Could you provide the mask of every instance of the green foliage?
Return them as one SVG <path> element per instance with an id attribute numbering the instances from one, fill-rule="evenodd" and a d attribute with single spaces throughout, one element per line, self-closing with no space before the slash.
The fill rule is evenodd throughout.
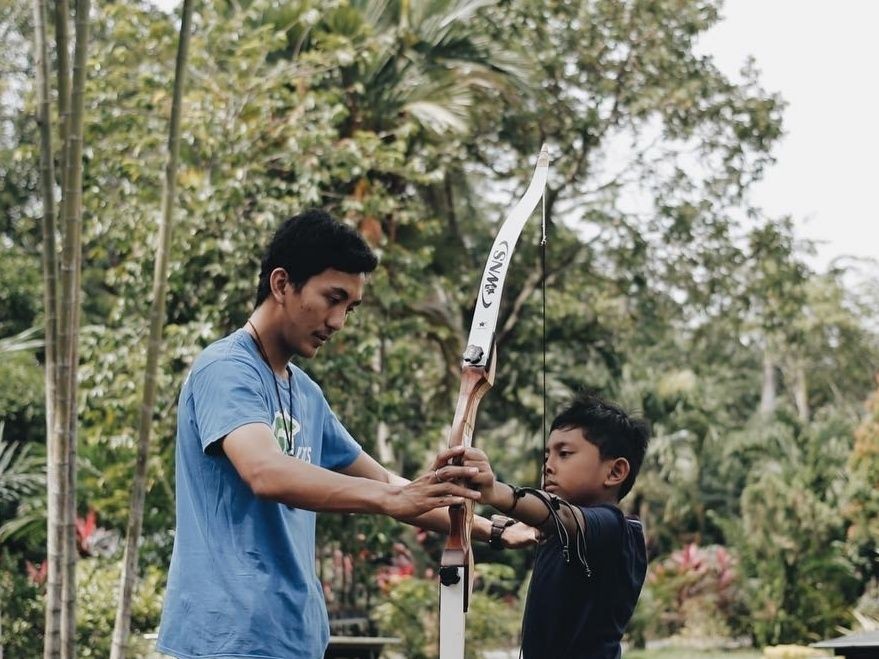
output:
<path id="1" fill-rule="evenodd" d="M 42 633 L 44 621 L 44 594 L 41 589 L 28 574 L 23 561 L 12 555 L 5 547 L 0 554 L 0 615 L 2 622 L 0 629 L 0 645 L 5 655 L 12 657 L 37 657 L 42 655 Z"/>
<path id="2" fill-rule="evenodd" d="M 38 442 L 42 444 L 45 436 L 44 399 L 44 372 L 33 353 L 34 345 L 41 342 L 20 334 L 10 340 L 0 339 L 0 422 L 4 423 L 6 437 L 10 440 L 23 443 Z M 22 350 L 16 349 L 15 343 L 29 347 Z"/>
<path id="3" fill-rule="evenodd" d="M 510 269 L 497 337 L 501 357 L 495 386 L 481 405 L 476 438 L 503 479 L 533 484 L 539 471 L 544 407 L 540 284 L 546 279 L 548 414 L 576 389 L 591 387 L 648 416 L 656 434 L 637 487 L 626 501 L 643 516 L 660 566 L 690 542 L 724 545 L 737 556 L 758 639 L 781 640 L 832 629 L 877 571 L 876 408 L 851 439 L 879 360 L 871 303 L 846 286 L 845 270 L 813 273 L 788 219 L 768 219 L 742 202 L 749 185 L 763 174 L 782 129 L 782 100 L 761 87 L 756 67 L 746 66 L 741 83 L 730 82 L 693 44 L 719 20 L 720 3 L 711 0 L 495 2 L 487 0 L 250 2 L 202 4 L 195 18 L 186 97 L 164 345 L 149 467 L 142 564 L 164 570 L 170 555 L 176 396 L 200 348 L 243 323 L 251 308 L 261 247 L 280 220 L 307 206 L 322 206 L 360 229 L 382 256 L 361 310 L 317 360 L 304 364 L 363 447 L 408 477 L 422 470 L 446 439 L 477 279 L 500 219 L 520 192 L 541 141 L 548 142 L 553 159 L 546 208 L 549 230 L 546 274 L 539 269 L 537 222 L 526 228 Z M 126 526 L 176 37 L 175 20 L 142 1 L 94 6 L 85 131 L 84 300 L 81 358 L 79 501 L 117 531 Z M 29 56 L 30 6 L 18 0 L 1 11 L 0 93 L 14 92 L 13 112 L 0 118 L 0 334 L 6 336 L 40 324 L 38 157 Z M 43 437 L 41 354 L 6 353 L 0 365 L 0 409 L 7 437 L 33 456 Z M 410 657 L 435 651 L 435 584 L 410 578 L 397 584 L 379 610 L 389 633 L 405 632 Z M 712 610 L 735 633 L 740 622 L 701 589 L 720 578 L 710 569 L 692 584 L 690 572 L 667 574 L 646 592 L 638 616 L 654 610 L 662 629 L 637 622 L 642 636 L 695 626 L 696 619 L 665 619 L 683 588 L 694 610 Z M 519 609 L 500 603 L 527 568 L 515 561 L 513 573 L 490 578 L 473 602 L 471 651 L 515 637 Z M 399 530 L 389 519 L 325 517 L 319 540 L 329 546 L 357 536 L 374 553 L 388 551 Z M 87 623 L 105 634 L 114 582 L 107 567 L 89 560 L 82 588 Z M 2 511 L 18 529 L 15 559 L 33 558 L 41 540 L 42 499 L 29 495 Z M 770 414 L 758 414 L 763 359 L 773 358 L 777 400 Z M 38 596 L 20 583 L 19 602 Z M 104 648 L 97 634 L 79 647 Z"/>
<path id="4" fill-rule="evenodd" d="M 41 276 L 41 264 L 37 254 L 18 245 L 7 245 L 0 241 L 0 336 L 6 336 L 23 331 L 33 326 L 38 310 L 42 309 Z"/>
<path id="5" fill-rule="evenodd" d="M 865 581 L 873 580 L 874 585 L 879 576 L 879 389 L 870 396 L 867 405 L 867 414 L 855 431 L 855 441 L 846 467 L 850 477 L 844 512 L 849 525 L 846 538 L 849 550 Z"/>
<path id="6" fill-rule="evenodd" d="M 840 513 L 840 498 L 844 488 L 844 465 L 850 445 L 850 427 L 831 416 L 796 438 L 775 435 L 776 446 L 766 446 L 767 454 L 742 492 L 742 520 L 730 529 L 736 536 L 751 614 L 752 635 L 759 644 L 816 640 L 832 633 L 837 627 L 850 621 L 850 610 L 859 595 L 858 580 L 853 566 L 841 550 L 845 534 L 845 523 Z"/>
<path id="7" fill-rule="evenodd" d="M 80 656 L 89 657 L 105 657 L 109 656 L 117 603 L 117 594 L 119 579 L 119 560 L 89 558 L 80 560 L 77 565 L 77 649 Z M 132 606 L 131 632 L 129 653 L 133 656 L 146 656 L 150 648 L 148 642 L 143 640 L 143 634 L 154 631 L 158 626 L 160 614 L 164 579 L 164 570 L 157 565 L 149 568 L 136 585 Z"/>
<path id="8" fill-rule="evenodd" d="M 0 557 L 0 614 L 4 620 L 0 632 L 0 646 L 9 657 L 36 657 L 42 654 L 42 632 L 44 621 L 45 574 L 38 571 L 40 567 L 29 563 L 27 567 L 12 558 L 9 552 L 5 550 Z M 118 560 L 86 558 L 77 563 L 77 650 L 80 657 L 109 657 L 119 578 Z M 143 640 L 143 634 L 154 631 L 158 627 L 164 578 L 163 570 L 157 565 L 148 569 L 136 586 L 133 603 L 131 644 L 129 651 L 132 656 L 147 656 L 150 644 Z"/>
<path id="9" fill-rule="evenodd" d="M 44 460 L 33 454 L 29 445 L 22 445 L 4 440 L 4 425 L 0 421 L 0 506 L 6 505 L 17 502 L 24 496 L 37 492 L 45 484 Z"/>
<path id="10" fill-rule="evenodd" d="M 437 583 L 435 579 L 423 579 L 412 577 L 392 583 L 384 601 L 374 609 L 373 617 L 383 635 L 396 636 L 403 640 L 399 650 L 409 659 L 430 659 L 438 656 L 438 635 Z M 514 646 L 517 640 L 522 613 L 520 605 L 488 594 L 483 590 L 475 590 L 472 596 L 467 619 L 467 642 L 464 655 L 470 659 L 476 659 L 483 650 Z M 508 568 L 504 566 L 480 565 L 479 571 L 487 586 L 498 578 L 509 579 Z"/>

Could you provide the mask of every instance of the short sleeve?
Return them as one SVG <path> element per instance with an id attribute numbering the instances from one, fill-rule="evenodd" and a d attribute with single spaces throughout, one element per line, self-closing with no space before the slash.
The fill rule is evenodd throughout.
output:
<path id="1" fill-rule="evenodd" d="M 271 415 L 263 393 L 263 386 L 259 375 L 251 365 L 236 360 L 227 359 L 215 361 L 191 375 L 190 383 L 194 418 L 198 429 L 202 450 L 206 452 L 210 445 L 226 436 L 237 428 L 250 423 L 271 423 Z"/>
<path id="2" fill-rule="evenodd" d="M 619 555 L 623 548 L 623 531 L 625 520 L 621 511 L 615 506 L 598 506 L 580 507 L 586 522 L 586 547 L 588 559 L 592 562 L 600 564 L 606 560 Z"/>
<path id="3" fill-rule="evenodd" d="M 347 467 L 359 456 L 362 450 L 360 446 L 339 420 L 327 403 L 325 411 L 323 429 L 323 443 L 321 457 L 321 466 L 328 469 L 335 470 Z"/>

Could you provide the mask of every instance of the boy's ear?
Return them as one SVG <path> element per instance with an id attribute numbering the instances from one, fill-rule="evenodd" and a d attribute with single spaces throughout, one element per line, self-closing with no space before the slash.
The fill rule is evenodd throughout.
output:
<path id="1" fill-rule="evenodd" d="M 608 473 L 604 484 L 610 487 L 615 487 L 621 485 L 629 475 L 631 467 L 627 459 L 623 457 L 619 457 L 612 460 L 610 471 Z"/>

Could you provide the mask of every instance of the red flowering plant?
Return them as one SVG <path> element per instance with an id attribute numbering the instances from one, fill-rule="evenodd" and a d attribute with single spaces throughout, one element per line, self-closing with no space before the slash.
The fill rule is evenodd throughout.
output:
<path id="1" fill-rule="evenodd" d="M 705 638 L 730 637 L 736 630 L 736 620 L 744 609 L 739 587 L 736 560 L 724 546 L 716 545 L 703 547 L 690 543 L 650 569 L 645 588 L 648 594 L 646 598 L 654 628 L 650 636 L 664 637 L 676 635 Z"/>
<path id="2" fill-rule="evenodd" d="M 119 536 L 116 532 L 97 526 L 97 515 L 94 509 L 90 509 L 84 518 L 77 517 L 75 521 L 76 538 L 78 553 L 83 557 L 94 556 L 109 557 L 116 553 L 119 546 Z"/>
<path id="3" fill-rule="evenodd" d="M 31 583 L 37 586 L 40 586 L 44 584 L 47 578 L 48 570 L 48 562 L 45 561 L 35 564 L 28 560 L 26 563 L 26 571 L 28 579 Z"/>

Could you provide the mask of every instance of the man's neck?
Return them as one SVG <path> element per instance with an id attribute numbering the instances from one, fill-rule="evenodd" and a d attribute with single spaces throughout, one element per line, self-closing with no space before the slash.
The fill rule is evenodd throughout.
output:
<path id="1" fill-rule="evenodd" d="M 287 377 L 287 365 L 292 355 L 285 352 L 280 346 L 277 334 L 273 329 L 273 325 L 263 306 L 259 306 L 253 313 L 245 324 L 244 328 L 253 338 L 264 359 L 267 359 L 273 372 L 283 377 Z"/>

